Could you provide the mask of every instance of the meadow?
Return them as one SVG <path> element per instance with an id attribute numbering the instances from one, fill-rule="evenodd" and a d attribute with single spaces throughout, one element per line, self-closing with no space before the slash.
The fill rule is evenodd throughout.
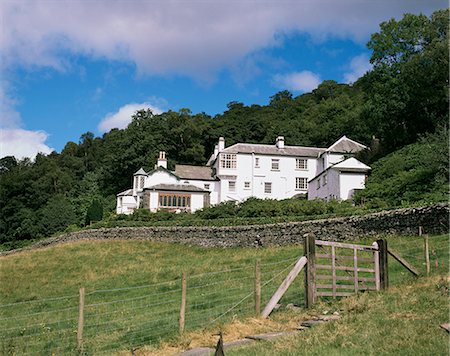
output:
<path id="1" fill-rule="evenodd" d="M 355 340 L 367 337 L 364 332 L 358 333 L 358 325 L 372 325 L 375 337 L 380 333 L 388 338 L 392 332 L 388 326 L 404 330 L 410 320 L 417 324 L 407 339 L 402 333 L 400 339 L 415 345 L 415 332 L 429 337 L 429 344 L 434 346 L 437 354 L 445 348 L 445 337 L 426 327 L 425 319 L 433 317 L 436 324 L 445 322 L 447 317 L 447 298 L 440 292 L 433 293 L 434 285 L 448 273 L 448 236 L 431 236 L 430 243 L 432 269 L 430 277 L 415 278 L 394 260 L 389 265 L 391 289 L 386 293 L 366 293 L 337 302 L 324 300 L 311 310 L 295 313 L 276 310 L 268 321 L 255 318 L 253 293 L 255 260 L 261 260 L 262 307 L 267 302 L 299 257 L 303 255 L 302 246 L 251 248 L 206 249 L 181 245 L 139 241 L 89 241 L 66 244 L 7 256 L 0 259 L 0 269 L 2 285 L 0 297 L 0 353 L 5 354 L 77 354 L 78 293 L 81 286 L 85 288 L 83 350 L 85 354 L 137 353 L 148 354 L 169 354 L 194 346 L 214 343 L 212 334 L 223 329 L 225 338 L 243 337 L 245 333 L 291 328 L 300 318 L 323 308 L 349 310 L 347 322 L 352 323 L 356 336 L 348 342 L 358 346 Z M 388 244 L 424 274 L 423 239 L 418 237 L 388 238 Z M 281 303 L 304 306 L 303 274 L 282 298 Z M 180 335 L 178 326 L 181 297 L 181 276 L 184 271 L 187 276 L 186 328 L 184 334 Z M 401 303 L 405 298 L 418 308 L 412 317 L 401 318 L 405 310 Z M 388 308 L 382 314 L 371 304 L 380 305 L 382 298 L 387 298 Z M 345 307 L 345 300 L 354 300 L 356 311 L 362 308 L 363 312 L 352 313 L 352 307 Z M 287 354 L 298 354 L 293 340 L 286 349 Z M 392 313 L 400 313 L 400 325 L 389 321 Z M 332 333 L 334 324 L 329 324 L 321 334 Z M 318 336 L 308 341 L 313 345 L 321 340 Z M 250 354 L 260 354 L 260 349 L 244 351 Z M 373 241 L 359 241 L 368 245 Z M 388 320 L 384 331 L 384 319 Z"/>

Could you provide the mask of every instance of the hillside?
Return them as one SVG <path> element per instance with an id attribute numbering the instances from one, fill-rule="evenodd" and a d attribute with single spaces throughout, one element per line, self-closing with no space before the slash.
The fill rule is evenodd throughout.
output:
<path id="1" fill-rule="evenodd" d="M 324 301 L 311 310 L 283 310 L 275 312 L 268 321 L 254 318 L 255 259 L 260 259 L 262 306 L 266 304 L 296 261 L 303 253 L 301 246 L 262 248 L 202 248 L 142 241 L 88 241 L 61 245 L 0 258 L 2 286 L 0 293 L 1 329 L 0 351 L 4 354 L 69 354 L 75 352 L 80 287 L 85 287 L 84 326 L 85 352 L 94 354 L 124 352 L 134 349 L 140 354 L 154 354 L 158 348 L 163 350 L 161 354 L 172 354 L 189 347 L 214 345 L 216 338 L 211 335 L 223 329 L 226 342 L 253 333 L 294 328 L 302 320 L 318 313 L 338 311 L 344 318 L 336 324 L 328 324 L 287 343 L 275 344 L 274 347 L 261 345 L 247 353 L 294 354 L 299 342 L 309 351 L 320 343 L 323 351 L 340 349 L 349 351 L 364 350 L 370 353 L 377 351 L 391 353 L 402 350 L 426 350 L 435 355 L 445 354 L 447 335 L 438 325 L 447 320 L 447 282 L 448 236 L 430 236 L 430 245 L 432 266 L 431 277 L 415 278 L 394 260 L 389 260 L 390 291 L 363 293 L 338 302 Z M 388 240 L 388 246 L 398 252 L 425 276 L 422 247 L 424 238 L 413 236 L 405 238 L 394 237 Z M 281 304 L 304 305 L 304 282 L 301 274 L 282 299 Z M 182 271 L 187 274 L 186 333 L 180 337 L 178 321 L 180 310 Z M 357 242 L 371 245 L 371 239 Z"/>

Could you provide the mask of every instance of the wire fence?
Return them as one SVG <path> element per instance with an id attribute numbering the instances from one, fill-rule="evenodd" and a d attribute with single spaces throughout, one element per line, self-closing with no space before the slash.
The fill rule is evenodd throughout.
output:
<path id="1" fill-rule="evenodd" d="M 88 290 L 84 295 L 82 346 L 81 350 L 79 336 L 80 296 L 76 294 L 36 300 L 24 301 L 0 305 L 0 354 L 24 355 L 45 354 L 49 355 L 92 354 L 109 354 L 120 351 L 131 351 L 146 345 L 157 345 L 162 341 L 172 339 L 180 335 L 180 310 L 183 288 L 181 275 L 176 278 L 155 283 L 119 288 Z M 255 260 L 244 260 L 239 265 L 219 270 L 212 270 L 199 274 L 187 275 L 186 290 L 185 331 L 213 329 L 233 319 L 255 316 Z M 292 257 L 282 260 L 264 260 L 260 261 L 261 281 L 261 307 L 266 304 L 299 258 L 301 253 L 297 250 L 293 250 Z M 427 273 L 424 252 L 425 237 L 417 237 L 388 239 L 388 247 L 396 251 L 424 275 Z M 449 241 L 447 236 L 429 237 L 428 241 L 431 270 L 431 274 L 448 270 L 449 252 Z M 303 274 L 283 296 L 282 304 L 304 305 L 305 297 Z M 402 266 L 394 261 L 389 263 L 390 285 L 412 277 Z"/>
<path id="2" fill-rule="evenodd" d="M 82 351 L 79 347 L 79 330 L 80 298 L 78 294 L 23 302 L 12 303 L 0 305 L 1 354 L 28 355 L 39 354 L 59 355 L 66 354 L 109 354 L 122 350 L 134 350 L 145 345 L 155 345 L 164 340 L 168 340 L 179 335 L 180 310 L 182 290 L 181 276 L 175 279 L 152 284 L 121 288 L 86 291 L 84 296 L 83 317 Z M 187 276 L 185 322 L 185 331 L 213 328 L 235 318 L 243 318 L 255 315 L 255 261 L 242 262 L 242 267 L 212 271 Z M 275 262 L 261 260 L 261 305 L 267 302 L 297 260 L 298 256 Z M 302 282 L 283 297 L 286 303 L 303 304 Z"/>

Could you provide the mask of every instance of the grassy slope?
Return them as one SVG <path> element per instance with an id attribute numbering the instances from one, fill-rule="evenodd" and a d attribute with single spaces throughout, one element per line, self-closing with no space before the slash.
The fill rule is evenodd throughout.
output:
<path id="1" fill-rule="evenodd" d="M 287 338 L 271 343 L 259 343 L 254 346 L 227 351 L 227 356 L 238 355 L 286 355 L 432 355 L 449 355 L 449 344 L 448 333 L 438 326 L 448 321 L 448 282 L 441 275 L 427 278 L 422 278 L 412 283 L 391 288 L 388 292 L 384 293 L 363 294 L 357 297 L 346 298 L 334 305 L 332 309 L 339 309 L 343 316 L 341 320 L 320 325 L 311 330 L 305 331 L 294 337 Z M 315 311 L 330 310 L 330 306 L 322 304 L 315 307 Z"/>
<path id="2" fill-rule="evenodd" d="M 5 304 L 64 295 L 76 295 L 79 287 L 84 286 L 88 292 L 101 289 L 124 288 L 167 281 L 178 283 L 182 270 L 187 271 L 188 276 L 216 271 L 229 271 L 227 276 L 236 279 L 230 284 L 222 284 L 209 293 L 207 298 L 214 298 L 217 302 L 233 293 L 231 288 L 245 286 L 244 295 L 251 289 L 252 269 L 256 258 L 260 258 L 263 264 L 268 264 L 281 260 L 292 260 L 303 253 L 299 246 L 253 249 L 210 249 L 136 241 L 101 241 L 72 243 L 0 258 L 0 278 L 2 282 L 0 293 L 0 304 Z M 410 350 L 409 346 L 418 350 L 433 350 L 432 354 L 439 354 L 445 351 L 446 343 L 436 325 L 445 321 L 448 313 L 446 297 L 434 287 L 440 277 L 448 272 L 448 236 L 431 237 L 431 245 L 440 261 L 439 269 L 433 272 L 436 279 L 419 279 L 418 289 L 407 287 L 416 280 L 395 262 L 390 263 L 391 286 L 400 286 L 385 294 L 371 294 L 368 300 L 366 294 L 353 302 L 351 297 L 340 306 L 326 307 L 348 310 L 343 320 L 335 324 L 327 324 L 301 338 L 269 347 L 261 345 L 254 349 L 241 350 L 249 354 L 280 354 L 280 347 L 288 354 L 302 354 L 302 349 L 313 351 L 317 349 L 324 353 L 339 354 L 341 349 L 347 354 L 374 353 L 378 343 L 385 344 L 381 351 L 387 353 L 401 352 L 403 348 Z M 390 239 L 389 244 L 423 271 L 421 241 L 417 238 Z M 116 322 L 115 325 L 120 331 L 117 335 L 109 335 L 107 330 L 96 330 L 96 346 L 105 343 L 122 347 L 136 336 L 131 335 L 125 341 L 119 338 L 126 334 Z M 172 332 L 171 343 L 177 348 L 195 345 L 195 339 L 202 339 L 201 335 L 190 334 L 191 341 L 176 337 Z M 299 316 L 276 313 L 272 319 L 292 324 Z M 301 297 L 294 286 L 282 302 L 301 302 Z M 261 326 L 261 322 L 252 320 L 256 331 L 280 328 L 279 324 Z M 191 303 L 202 298 L 199 288 L 198 292 L 187 292 Z M 275 271 L 268 265 L 263 270 L 263 281 Z M 17 310 L 1 311 L 7 316 L 22 312 L 23 308 L 19 305 Z M 263 290 L 266 301 L 277 285 L 273 284 L 271 288 Z M 188 324 L 188 331 L 192 332 L 205 324 Z M 189 311 L 193 314 L 207 312 L 198 307 Z M 137 289 L 132 296 L 139 296 L 147 291 Z M 106 296 L 123 298 L 123 293 L 119 292 Z M 177 296 L 176 303 L 170 307 L 175 310 L 175 319 L 179 302 Z M 203 321 L 211 315 L 198 314 Z M 244 268 L 245 272 L 231 270 Z M 228 332 L 224 337 L 229 338 L 232 333 Z M 235 315 L 245 315 L 245 310 Z M 212 282 L 202 279 L 199 283 Z M 207 330 L 216 330 L 217 325 Z M 192 279 L 190 285 L 197 283 Z M 382 342 L 383 335 L 388 338 Z M 238 301 L 242 295 L 236 295 Z M 39 308 L 49 307 L 44 304 Z M 251 299 L 248 306 L 251 310 Z"/>

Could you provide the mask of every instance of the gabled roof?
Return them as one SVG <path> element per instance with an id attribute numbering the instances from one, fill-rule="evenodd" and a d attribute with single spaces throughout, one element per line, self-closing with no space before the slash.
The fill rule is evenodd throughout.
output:
<path id="1" fill-rule="evenodd" d="M 117 194 L 117 196 L 132 196 L 133 194 L 133 190 L 131 189 L 129 189 L 127 190 Z"/>
<path id="2" fill-rule="evenodd" d="M 138 171 L 133 174 L 135 175 L 147 175 L 147 174 L 142 167 L 138 170 Z"/>
<path id="3" fill-rule="evenodd" d="M 208 166 L 181 165 L 175 165 L 175 174 L 182 179 L 205 180 L 214 180 L 213 175 L 212 168 Z"/>
<path id="4" fill-rule="evenodd" d="M 167 173 L 172 176 L 174 177 L 178 180 L 180 180 L 180 177 L 173 172 L 161 166 L 158 166 L 157 168 L 148 173 L 148 175 L 149 177 L 154 174 L 158 172 L 163 172 Z"/>
<path id="5" fill-rule="evenodd" d="M 365 172 L 371 170 L 371 167 L 368 166 L 361 162 L 355 158 L 352 157 L 338 163 L 330 167 L 332 169 L 343 170 L 348 171 Z"/>
<path id="6" fill-rule="evenodd" d="M 312 179 L 308 181 L 311 182 L 315 180 L 322 175 L 332 169 L 339 170 L 337 171 L 352 172 L 358 172 L 363 173 L 367 172 L 372 169 L 371 168 L 358 160 L 357 159 L 352 157 L 335 164 L 322 171 L 312 178 Z"/>
<path id="7" fill-rule="evenodd" d="M 196 192 L 208 192 L 209 194 L 209 191 L 200 188 L 192 185 L 184 184 L 159 184 L 152 186 L 143 189 L 146 190 L 154 190 L 173 191 L 177 191 Z"/>
<path id="8" fill-rule="evenodd" d="M 367 149 L 367 146 L 366 146 L 348 138 L 345 136 L 343 136 L 328 148 L 325 150 L 329 152 L 344 153 L 354 153 Z"/>
<path id="9" fill-rule="evenodd" d="M 252 144 L 242 143 L 238 143 L 233 145 L 222 150 L 221 153 L 246 153 L 251 154 L 251 153 L 267 155 L 295 156 L 304 157 L 316 157 L 321 153 L 325 152 L 325 148 L 308 147 L 300 146 L 286 146 L 281 149 L 277 148 L 276 145 Z"/>

